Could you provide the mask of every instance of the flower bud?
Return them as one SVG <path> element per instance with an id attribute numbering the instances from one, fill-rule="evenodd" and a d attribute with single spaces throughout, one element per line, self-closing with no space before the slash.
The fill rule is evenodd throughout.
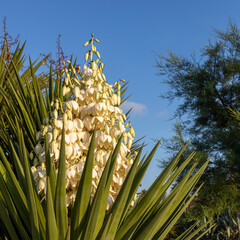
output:
<path id="1" fill-rule="evenodd" d="M 100 54 L 97 50 L 96 53 L 96 54 L 99 59 L 100 59 Z"/>
<path id="2" fill-rule="evenodd" d="M 49 124 L 49 117 L 46 117 L 45 120 L 45 124 Z"/>
<path id="3" fill-rule="evenodd" d="M 36 141 L 38 142 L 40 140 L 41 136 L 42 135 L 40 131 L 36 133 Z"/>
<path id="4" fill-rule="evenodd" d="M 56 102 L 55 105 L 55 109 L 58 110 L 59 108 L 59 102 Z"/>
<path id="5" fill-rule="evenodd" d="M 88 40 L 84 45 L 85 48 L 90 42 Z"/>
<path id="6" fill-rule="evenodd" d="M 85 55 L 85 61 L 87 61 L 89 57 L 89 50 Z"/>
<path id="7" fill-rule="evenodd" d="M 111 125 L 114 126 L 115 124 L 115 118 L 113 116 L 111 119 Z"/>
<path id="8" fill-rule="evenodd" d="M 115 105 L 119 104 L 118 103 L 118 98 L 116 94 L 113 94 L 112 98 L 114 106 Z"/>
<path id="9" fill-rule="evenodd" d="M 132 139 L 129 139 L 128 142 L 128 148 L 130 149 L 132 145 Z"/>
<path id="10" fill-rule="evenodd" d="M 101 83 L 97 83 L 97 90 L 101 92 L 102 92 L 103 88 L 102 89 L 102 84 Z"/>
<path id="11" fill-rule="evenodd" d="M 129 128 L 129 129 L 132 136 L 135 137 L 135 132 L 132 126 Z"/>
<path id="12" fill-rule="evenodd" d="M 99 98 L 99 92 L 97 90 L 95 93 L 95 99 L 98 100 Z"/>
<path id="13" fill-rule="evenodd" d="M 45 128 L 44 126 L 43 135 L 44 137 L 45 135 L 46 134 L 48 130 L 48 126 L 46 126 Z"/>
<path id="14" fill-rule="evenodd" d="M 67 121 L 68 117 L 69 116 L 65 113 L 64 112 L 63 119 L 64 125 Z"/>
<path id="15" fill-rule="evenodd" d="M 112 138 L 113 149 L 114 147 L 115 149 L 117 142 L 115 138 L 114 138 Z"/>
<path id="16" fill-rule="evenodd" d="M 53 119 L 53 122 L 54 126 L 57 126 L 57 119 L 55 119 L 57 118 Z"/>
<path id="17" fill-rule="evenodd" d="M 58 111 L 55 109 L 53 112 L 53 116 L 56 120 L 58 116 Z"/>
<path id="18" fill-rule="evenodd" d="M 125 146 L 127 143 L 127 134 L 125 132 L 123 136 L 123 142 Z"/>
<path id="19" fill-rule="evenodd" d="M 119 106 L 121 103 L 121 97 L 119 95 L 117 98 L 117 105 Z"/>
<path id="20" fill-rule="evenodd" d="M 108 134 L 109 136 L 110 130 L 108 124 L 105 125 L 105 130 L 106 134 Z"/>
<path id="21" fill-rule="evenodd" d="M 77 97 L 81 96 L 80 95 L 80 88 L 79 87 L 75 87 L 74 90 L 74 95 Z"/>
<path id="22" fill-rule="evenodd" d="M 68 110 L 67 113 L 67 115 L 69 120 L 72 120 L 72 112 Z"/>
<path id="23" fill-rule="evenodd" d="M 31 152 L 30 155 L 30 159 L 33 160 L 34 156 L 33 152 Z"/>
<path id="24" fill-rule="evenodd" d="M 66 86 L 64 84 L 63 89 L 63 96 L 67 95 L 66 94 Z"/>
<path id="25" fill-rule="evenodd" d="M 71 110 L 71 107 L 69 103 L 67 101 L 65 104 L 67 109 L 70 110 Z"/>
<path id="26" fill-rule="evenodd" d="M 53 134 L 53 140 L 55 141 L 57 138 L 58 134 L 58 130 L 56 129 L 54 129 Z"/>
<path id="27" fill-rule="evenodd" d="M 33 160 L 33 164 L 36 165 L 38 163 L 38 159 L 35 157 Z"/>
<path id="28" fill-rule="evenodd" d="M 106 99 L 106 104 L 107 110 L 109 110 L 110 104 L 111 103 L 107 100 Z"/>
<path id="29" fill-rule="evenodd" d="M 104 74 L 102 72 L 101 75 L 104 81 L 106 81 L 106 78 Z"/>
<path id="30" fill-rule="evenodd" d="M 99 68 L 98 67 L 95 61 L 91 61 L 90 65 L 92 70 L 95 71 Z"/>

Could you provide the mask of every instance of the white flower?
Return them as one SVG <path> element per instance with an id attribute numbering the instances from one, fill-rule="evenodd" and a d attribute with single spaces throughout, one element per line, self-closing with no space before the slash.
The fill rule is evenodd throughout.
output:
<path id="1" fill-rule="evenodd" d="M 66 128 L 66 131 L 69 131 L 73 130 L 73 121 L 69 120 L 67 120 L 65 128 Z"/>
<path id="2" fill-rule="evenodd" d="M 40 191 L 44 190 L 46 195 L 46 182 L 45 178 L 41 178 L 39 181 L 39 186 L 38 184 L 39 191 Z"/>
<path id="3" fill-rule="evenodd" d="M 80 89 L 77 85 L 74 89 L 74 95 L 78 98 L 80 95 Z"/>
<path id="4" fill-rule="evenodd" d="M 73 120 L 73 124 L 76 130 L 81 131 L 82 130 L 84 126 L 82 121 L 79 119 L 77 118 Z"/>
<path id="5" fill-rule="evenodd" d="M 89 88 L 88 87 L 87 92 L 88 97 L 93 97 L 94 95 L 95 89 L 93 88 Z"/>
<path id="6" fill-rule="evenodd" d="M 88 116 L 83 119 L 83 123 L 87 130 L 89 131 L 93 130 L 93 125 L 95 118 L 94 117 L 90 117 Z"/>
<path id="7" fill-rule="evenodd" d="M 95 115 L 96 113 L 95 108 L 95 104 L 93 101 L 92 103 L 90 103 L 87 105 L 87 109 L 89 116 L 90 114 Z"/>
<path id="8" fill-rule="evenodd" d="M 35 148 L 35 151 L 36 155 L 39 155 L 42 150 L 42 145 L 39 143 L 38 143 Z"/>
<path id="9" fill-rule="evenodd" d="M 77 102 L 73 100 L 72 100 L 68 102 L 71 108 L 70 110 L 71 110 L 75 113 L 79 112 L 78 111 L 78 109 L 79 107 Z"/>
<path id="10" fill-rule="evenodd" d="M 45 126 L 41 132 L 37 133 L 36 139 L 38 143 L 35 148 L 35 153 L 40 163 L 31 169 L 39 191 L 46 192 L 45 145 L 39 142 L 46 133 L 47 135 L 51 159 L 57 168 L 59 159 L 62 136 L 63 122 L 65 129 L 65 142 L 66 174 L 67 206 L 71 205 L 76 196 L 77 189 L 83 170 L 86 159 L 93 129 L 96 129 L 96 137 L 94 154 L 95 156 L 94 166 L 92 172 L 92 181 L 91 198 L 95 193 L 105 166 L 111 153 L 115 147 L 121 134 L 124 134 L 124 140 L 121 144 L 114 171 L 113 177 L 113 181 L 111 182 L 108 200 L 108 208 L 112 205 L 116 198 L 131 166 L 133 162 L 132 155 L 128 153 L 134 139 L 135 133 L 131 125 L 127 133 L 125 125 L 126 117 L 120 108 L 114 105 L 120 105 L 120 89 L 115 89 L 116 84 L 112 85 L 107 84 L 102 74 L 102 68 L 98 70 L 98 66 L 94 61 L 90 69 L 84 64 L 80 80 L 71 78 L 66 69 L 64 92 L 65 90 L 67 100 L 54 105 L 55 99 L 52 106 L 56 107 L 52 112 L 54 119 L 50 122 L 45 122 Z"/>
<path id="11" fill-rule="evenodd" d="M 95 105 L 95 109 L 98 114 L 103 114 L 104 112 L 107 108 L 105 104 L 106 103 L 100 102 L 99 102 Z"/>
<path id="12" fill-rule="evenodd" d="M 102 82 L 103 82 L 103 79 L 100 73 L 98 73 L 96 77 L 96 80 Z"/>
<path id="13" fill-rule="evenodd" d="M 82 72 L 83 76 L 92 76 L 93 72 L 92 70 L 85 65 L 83 67 L 83 71 Z"/>
<path id="14" fill-rule="evenodd" d="M 47 135 L 48 142 L 51 142 L 53 138 L 53 136 L 51 132 L 48 132 Z"/>
<path id="15" fill-rule="evenodd" d="M 70 158 L 73 152 L 73 148 L 72 145 L 67 145 L 66 147 L 65 154 L 67 159 Z"/>
<path id="16" fill-rule="evenodd" d="M 75 143 L 77 140 L 77 136 L 76 132 L 71 132 L 70 131 L 69 136 L 71 143 Z"/>
<path id="17" fill-rule="evenodd" d="M 114 105 L 117 105 L 118 103 L 118 98 L 116 94 L 113 94 L 112 99 Z"/>

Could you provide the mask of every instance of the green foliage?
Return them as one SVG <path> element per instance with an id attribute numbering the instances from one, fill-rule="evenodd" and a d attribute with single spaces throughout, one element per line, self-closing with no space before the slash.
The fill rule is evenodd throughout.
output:
<path id="1" fill-rule="evenodd" d="M 41 199 L 38 193 L 31 169 L 32 162 L 29 157 L 35 143 L 36 134 L 48 116 L 51 109 L 50 101 L 62 96 L 62 81 L 58 78 L 54 87 L 51 71 L 48 75 L 49 80 L 45 95 L 42 90 L 41 83 L 42 75 L 37 76 L 35 71 L 39 68 L 40 63 L 35 66 L 30 62 L 29 70 L 20 75 L 18 66 L 20 61 L 12 59 L 8 68 L 2 59 L 0 69 L 3 73 L 0 78 L 1 115 L 0 156 L 0 239 L 7 239 L 96 239 L 164 239 L 198 193 L 202 185 L 196 186 L 208 163 L 208 160 L 200 167 L 196 169 L 197 164 L 193 164 L 172 191 L 166 196 L 167 191 L 189 164 L 196 153 L 192 153 L 180 164 L 181 155 L 186 148 L 187 144 L 181 149 L 142 197 L 131 206 L 132 202 L 144 175 L 160 143 L 159 141 L 148 156 L 141 157 L 142 149 L 140 149 L 115 201 L 107 212 L 106 209 L 109 191 L 115 165 L 122 138 L 120 138 L 105 167 L 93 199 L 91 199 L 92 169 L 94 158 L 95 130 L 93 133 L 86 161 L 78 189 L 76 199 L 68 209 L 66 204 L 65 173 L 65 144 L 64 129 L 62 134 L 58 173 L 50 158 L 48 141 L 45 142 L 46 155 L 47 189 L 46 198 Z M 192 233 L 188 232 L 178 239 L 189 239 L 189 237 L 198 239 L 201 228 Z M 18 48 L 15 54 L 19 53 Z"/>
<path id="2" fill-rule="evenodd" d="M 162 96 L 171 101 L 178 98 L 182 100 L 176 112 L 176 116 L 181 116 L 183 121 L 175 125 L 174 129 L 175 133 L 174 137 L 166 142 L 167 149 L 173 153 L 177 147 L 182 146 L 186 141 L 186 136 L 191 137 L 191 142 L 188 146 L 189 153 L 194 150 L 198 150 L 197 160 L 200 166 L 205 162 L 207 158 L 212 157 L 208 167 L 205 172 L 200 185 L 203 180 L 205 184 L 185 216 L 186 221 L 196 220 L 200 220 L 204 217 L 208 218 L 221 216 L 227 210 L 233 213 L 239 212 L 240 206 L 239 201 L 240 193 L 239 189 L 240 179 L 240 164 L 239 160 L 240 154 L 240 139 L 239 116 L 238 110 L 240 109 L 240 84 L 239 80 L 240 72 L 240 34 L 236 25 L 230 22 L 226 30 L 223 31 L 215 30 L 215 40 L 209 43 L 201 49 L 201 54 L 198 59 L 195 54 L 188 58 L 177 55 L 169 51 L 168 56 L 159 55 L 156 64 L 159 74 L 167 78 L 166 82 L 169 87 L 169 91 Z M 170 160 L 162 163 L 164 167 Z M 187 156 L 182 156 L 184 161 Z"/>

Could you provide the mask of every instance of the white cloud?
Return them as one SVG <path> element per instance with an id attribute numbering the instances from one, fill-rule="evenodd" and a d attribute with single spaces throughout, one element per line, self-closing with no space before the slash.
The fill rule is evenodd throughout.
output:
<path id="1" fill-rule="evenodd" d="M 158 118 L 160 118 L 168 115 L 168 112 L 166 111 L 161 111 L 157 113 L 156 116 Z"/>
<path id="2" fill-rule="evenodd" d="M 135 102 L 126 101 L 120 106 L 124 111 L 125 112 L 126 112 L 130 110 L 132 108 L 131 112 L 131 116 L 133 117 L 137 115 L 145 115 L 147 110 L 147 106 L 143 104 Z"/>

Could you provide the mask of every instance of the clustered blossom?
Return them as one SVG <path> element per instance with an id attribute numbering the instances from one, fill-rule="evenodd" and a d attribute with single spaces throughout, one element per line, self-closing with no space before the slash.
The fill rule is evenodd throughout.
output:
<path id="1" fill-rule="evenodd" d="M 37 133 L 36 137 L 38 142 L 35 148 L 35 165 L 31 168 L 39 191 L 46 195 L 45 145 L 43 140 L 46 134 L 48 140 L 51 159 L 55 164 L 58 169 L 58 162 L 59 158 L 63 124 L 65 129 L 66 179 L 67 203 L 68 207 L 75 198 L 77 189 L 81 176 L 86 158 L 93 130 L 96 129 L 95 157 L 94 166 L 92 172 L 92 198 L 95 192 L 105 165 L 111 152 L 115 147 L 120 136 L 123 135 L 123 139 L 117 159 L 110 188 L 108 202 L 110 206 L 113 203 L 133 162 L 133 155 L 130 150 L 135 134 L 130 122 L 126 124 L 126 117 L 119 106 L 121 102 L 121 87 L 119 81 L 112 85 L 107 84 L 104 74 L 102 73 L 103 65 L 97 58 L 96 62 L 92 60 L 92 52 L 88 51 L 86 55 L 91 57 L 90 67 L 84 66 L 81 72 L 77 73 L 73 67 L 64 70 L 64 78 L 63 95 L 66 99 L 65 103 L 56 98 L 52 104 L 55 109 L 51 112 L 52 120 L 45 119 L 45 124 L 42 131 Z M 93 51 L 98 56 L 100 55 L 90 41 Z"/>

